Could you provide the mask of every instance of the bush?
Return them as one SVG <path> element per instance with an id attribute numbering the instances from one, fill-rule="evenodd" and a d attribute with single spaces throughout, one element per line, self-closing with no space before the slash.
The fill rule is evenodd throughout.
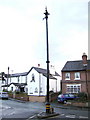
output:
<path id="1" fill-rule="evenodd" d="M 83 92 L 78 93 L 77 96 L 80 97 L 76 100 L 84 102 L 87 100 L 87 94 Z"/>
<path id="2" fill-rule="evenodd" d="M 62 94 L 62 91 L 61 91 L 59 92 L 58 93 L 58 94 Z"/>
<path id="3" fill-rule="evenodd" d="M 17 94 L 21 93 L 19 91 L 15 91 L 16 95 Z"/>
<path id="4" fill-rule="evenodd" d="M 12 91 L 8 91 L 8 93 L 12 93 Z"/>
<path id="5" fill-rule="evenodd" d="M 8 92 L 7 89 L 3 89 L 3 92 Z"/>
<path id="6" fill-rule="evenodd" d="M 81 93 L 78 93 L 78 97 L 83 98 L 87 98 L 87 94 L 83 92 L 79 92 Z"/>

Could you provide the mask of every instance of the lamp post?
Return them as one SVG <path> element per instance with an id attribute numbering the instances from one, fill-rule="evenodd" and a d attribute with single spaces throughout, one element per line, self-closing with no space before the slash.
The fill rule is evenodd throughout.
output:
<path id="1" fill-rule="evenodd" d="M 47 98 L 46 101 L 47 99 L 46 108 L 46 113 L 50 113 L 50 109 L 49 96 L 49 62 L 50 64 L 49 57 L 49 49 L 48 36 L 48 15 L 50 15 L 47 10 L 47 6 L 45 10 L 45 11 L 44 15 L 45 13 L 45 18 L 43 19 L 46 19 L 46 38 L 47 52 L 47 62 L 46 60 L 47 66 Z"/>
<path id="2" fill-rule="evenodd" d="M 8 66 L 8 70 L 7 81 L 7 92 L 8 90 L 8 86 L 9 74 L 9 68 Z"/>

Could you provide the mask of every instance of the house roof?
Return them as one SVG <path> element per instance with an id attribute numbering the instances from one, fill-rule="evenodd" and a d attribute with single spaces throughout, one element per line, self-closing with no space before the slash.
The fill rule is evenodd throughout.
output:
<path id="1" fill-rule="evenodd" d="M 15 84 L 14 85 L 19 87 L 28 85 L 25 83 L 10 83 L 9 87 L 11 84 Z"/>
<path id="2" fill-rule="evenodd" d="M 2 87 L 9 87 L 9 85 L 2 85 Z"/>
<path id="3" fill-rule="evenodd" d="M 8 85 L 8 88 L 11 84 L 15 84 L 13 85 L 20 87 L 28 85 L 25 83 L 11 83 L 7 85 L 2 85 L 2 87 L 7 87 Z"/>
<path id="4" fill-rule="evenodd" d="M 39 68 L 37 67 L 33 67 L 37 72 L 43 74 L 46 78 L 47 76 L 47 70 L 45 69 Z M 57 79 L 53 76 L 60 76 L 55 70 L 55 75 L 50 74 L 49 77 L 51 79 Z"/>
<path id="5" fill-rule="evenodd" d="M 17 77 L 29 75 L 28 74 L 32 71 L 30 70 L 35 69 L 37 72 L 43 74 L 46 78 L 47 74 L 47 70 L 42 68 L 34 67 L 33 67 L 27 72 L 20 73 L 10 74 L 9 78 L 10 77 Z M 50 79 L 57 79 L 54 77 L 53 76 L 60 76 L 55 70 L 55 75 L 52 76 L 51 73 L 50 76 L 49 75 Z M 7 77 L 7 74 L 6 75 Z"/>
<path id="6" fill-rule="evenodd" d="M 87 66 L 84 66 L 82 62 L 82 60 L 78 60 L 80 61 L 67 61 L 65 65 L 62 70 L 62 72 L 71 71 L 81 71 L 90 70 L 90 60 L 87 60 L 88 63 Z"/>
<path id="7" fill-rule="evenodd" d="M 9 77 L 14 77 L 25 76 L 29 73 L 28 72 L 24 72 L 22 73 L 18 73 L 12 74 L 11 73 Z M 6 76 L 7 78 L 7 73 Z"/>

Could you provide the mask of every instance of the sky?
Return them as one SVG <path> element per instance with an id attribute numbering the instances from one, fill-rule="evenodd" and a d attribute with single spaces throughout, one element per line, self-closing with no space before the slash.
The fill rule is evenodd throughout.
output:
<path id="1" fill-rule="evenodd" d="M 7 73 L 8 71 L 8 67 L 10 68 L 9 71 L 11 73 L 17 73 L 26 72 L 30 70 L 32 66 L 33 66 L 37 67 L 39 63 L 41 68 L 46 68 L 46 59 L 47 61 L 46 54 L 46 23 L 45 19 L 43 20 L 44 16 L 45 8 L 47 5 L 47 9 L 50 14 L 48 17 L 48 29 L 49 51 L 49 55 L 50 65 L 54 65 L 55 66 L 55 70 L 60 74 L 61 74 L 61 70 L 67 61 L 77 60 L 81 60 L 82 58 L 82 54 L 85 52 L 88 56 L 88 0 L 0 0 L 0 53 L 0 72 L 4 72 Z"/>

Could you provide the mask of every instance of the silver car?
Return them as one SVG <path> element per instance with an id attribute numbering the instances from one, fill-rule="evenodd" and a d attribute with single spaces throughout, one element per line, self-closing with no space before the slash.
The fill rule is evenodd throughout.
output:
<path id="1" fill-rule="evenodd" d="M 8 99 L 8 93 L 6 92 L 0 92 L 0 99 Z"/>

